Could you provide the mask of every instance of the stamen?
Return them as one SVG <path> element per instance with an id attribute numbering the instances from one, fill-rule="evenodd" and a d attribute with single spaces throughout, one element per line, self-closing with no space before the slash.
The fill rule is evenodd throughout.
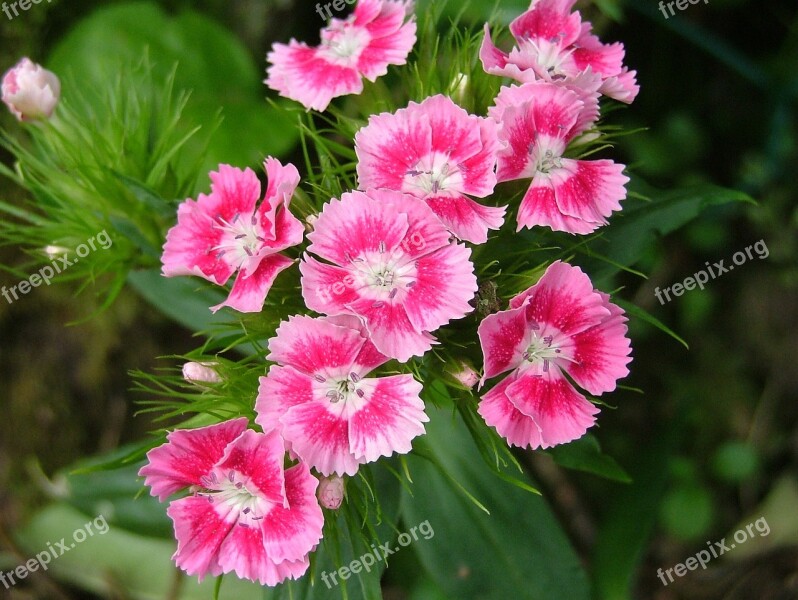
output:
<path id="1" fill-rule="evenodd" d="M 384 241 L 380 241 L 379 246 L 379 253 L 381 254 L 385 253 L 386 249 L 386 245 Z"/>
<path id="2" fill-rule="evenodd" d="M 318 382 L 322 383 L 326 382 L 326 378 L 318 374 L 317 373 L 314 377 Z"/>
<path id="3" fill-rule="evenodd" d="M 376 301 L 378 302 L 374 302 L 372 305 L 373 308 L 380 308 L 384 306 L 386 302 L 382 301 Z"/>
<path id="4" fill-rule="evenodd" d="M 392 299 L 396 296 L 398 292 L 398 288 L 393 288 L 389 294 L 389 298 Z"/>
<path id="5" fill-rule="evenodd" d="M 360 389 L 358 389 L 357 388 L 356 393 L 358 396 L 358 397 L 362 398 L 366 395 L 365 394 L 364 390 Z"/>
<path id="6" fill-rule="evenodd" d="M 360 377 L 357 373 L 353 372 L 352 371 L 349 375 L 349 379 L 350 378 L 352 382 L 356 383 L 360 381 Z"/>

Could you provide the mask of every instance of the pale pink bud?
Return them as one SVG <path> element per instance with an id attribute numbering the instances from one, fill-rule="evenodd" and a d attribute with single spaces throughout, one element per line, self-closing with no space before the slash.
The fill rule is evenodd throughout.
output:
<path id="1" fill-rule="evenodd" d="M 23 121 L 46 118 L 50 117 L 58 101 L 60 93 L 60 82 L 56 75 L 25 57 L 4 75 L 2 82 L 2 100 L 19 120 Z"/>
<path id="2" fill-rule="evenodd" d="M 476 371 L 472 367 L 465 363 L 460 363 L 460 370 L 452 373 L 456 380 L 465 387 L 472 388 L 478 383 L 479 377 Z"/>
<path id="3" fill-rule="evenodd" d="M 329 509 L 336 510 L 341 506 L 344 496 L 344 482 L 342 478 L 336 475 L 328 477 L 323 477 L 320 481 L 317 492 L 317 496 L 322 507 Z"/>
<path id="4" fill-rule="evenodd" d="M 185 380 L 191 382 L 217 383 L 222 381 L 220 375 L 212 368 L 218 363 L 208 362 L 204 363 L 196 362 L 188 362 L 183 365 L 182 372 Z"/>

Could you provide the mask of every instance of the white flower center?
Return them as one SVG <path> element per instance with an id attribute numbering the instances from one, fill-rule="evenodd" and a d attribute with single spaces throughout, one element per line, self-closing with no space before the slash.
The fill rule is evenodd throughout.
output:
<path id="1" fill-rule="evenodd" d="M 420 192 L 424 195 L 436 194 L 441 191 L 454 189 L 459 191 L 463 181 L 461 169 L 456 165 L 452 165 L 448 155 L 436 152 L 426 156 L 417 162 L 415 166 L 406 172 L 401 191 L 410 192 Z"/>
<path id="2" fill-rule="evenodd" d="M 415 285 L 417 272 L 415 262 L 411 260 L 401 246 L 393 251 L 388 253 L 385 242 L 380 242 L 377 252 L 366 253 L 358 257 L 347 256 L 350 263 L 349 269 L 353 287 L 359 290 L 361 294 L 367 296 L 375 301 L 374 307 L 378 308 L 386 301 L 397 299 L 402 300 L 402 295 Z"/>
<path id="3" fill-rule="evenodd" d="M 206 497 L 211 504 L 223 504 L 226 509 L 226 520 L 235 521 L 237 525 L 244 527 L 255 527 L 270 511 L 273 504 L 256 492 L 250 490 L 245 483 L 249 478 L 236 471 L 232 470 L 224 472 L 219 469 L 214 469 L 210 474 L 201 479 L 202 487 L 194 490 L 195 496 Z"/>
<path id="4" fill-rule="evenodd" d="M 223 235 L 218 245 L 213 247 L 211 251 L 216 252 L 219 259 L 223 259 L 229 264 L 238 267 L 258 253 L 264 243 L 263 230 L 257 219 L 257 213 L 243 216 L 237 213 L 230 223 L 217 214 L 213 227 L 222 231 Z"/>
<path id="5" fill-rule="evenodd" d="M 322 39 L 320 53 L 327 59 L 335 64 L 351 67 L 356 64 L 363 50 L 370 40 L 368 32 L 361 28 L 357 28 L 347 21 L 346 23 L 335 25 L 322 32 Z"/>

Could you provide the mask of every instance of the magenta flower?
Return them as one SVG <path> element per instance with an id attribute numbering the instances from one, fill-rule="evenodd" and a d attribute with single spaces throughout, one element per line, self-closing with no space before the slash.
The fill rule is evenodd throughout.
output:
<path id="1" fill-rule="evenodd" d="M 300 463 L 284 471 L 284 442 L 277 433 L 263 434 L 247 429 L 247 418 L 241 418 L 198 429 L 174 431 L 168 435 L 168 442 L 147 454 L 149 462 L 140 471 L 153 495 L 164 501 L 167 496 L 189 487 L 192 495 L 175 500 L 168 506 L 167 513 L 173 521 L 178 547 L 172 559 L 189 575 L 197 575 L 200 581 L 207 575 L 216 576 L 234 571 L 238 577 L 273 586 L 288 578 L 295 579 L 302 576 L 309 567 L 308 555 L 322 538 L 323 516 L 315 496 L 318 480 L 310 474 L 307 465 Z"/>
<path id="2" fill-rule="evenodd" d="M 483 320 L 478 331 L 485 363 L 483 380 L 511 372 L 483 397 L 478 410 L 488 424 L 494 427 L 511 445 L 547 448 L 579 438 L 593 425 L 599 409 L 574 388 L 568 378 L 594 396 L 615 390 L 617 380 L 627 375 L 631 351 L 624 311 L 609 301 L 609 296 L 594 289 L 588 277 L 579 268 L 557 261 L 549 267 L 539 282 L 511 300 L 509 310 L 490 315 Z"/>
<path id="3" fill-rule="evenodd" d="M 264 165 L 269 180 L 264 199 L 258 204 L 262 186 L 252 169 L 241 170 L 227 165 L 220 165 L 219 170 L 211 173 L 211 195 L 200 194 L 197 201 L 188 199 L 178 207 L 178 223 L 168 232 L 162 258 L 163 274 L 168 277 L 196 275 L 223 286 L 234 273 L 238 272 L 228 299 L 210 309 L 215 312 L 225 305 L 241 312 L 259 312 L 277 275 L 295 262 L 278 252 L 302 242 L 305 227 L 288 210 L 291 197 L 299 182 L 298 172 L 292 164 L 284 166 L 275 158 L 268 158 Z"/>
<path id="4" fill-rule="evenodd" d="M 599 91 L 605 95 L 626 103 L 631 103 L 640 91 L 636 81 L 636 73 L 623 66 L 625 51 L 622 43 L 604 44 L 591 32 L 591 23 L 583 23 L 579 12 L 570 12 L 576 0 L 533 0 L 528 10 L 511 23 L 510 30 L 517 44 L 508 55 L 497 48 L 491 40 L 489 26 L 485 24 L 485 36 L 479 56 L 487 73 L 514 78 L 517 82 L 525 83 L 539 80 L 552 82 L 573 80 L 588 71 L 599 75 L 601 82 Z"/>
<path id="5" fill-rule="evenodd" d="M 519 229 L 539 225 L 574 234 L 588 234 L 607 223 L 607 217 L 621 208 L 620 201 L 626 198 L 625 184 L 630 180 L 623 174 L 624 166 L 609 160 L 577 160 L 563 157 L 571 142 L 591 127 L 598 112 L 595 95 L 584 91 L 580 94 L 566 87 L 542 82 L 502 88 L 488 114 L 500 123 L 499 140 L 506 143 L 498 157 L 498 181 L 532 178 L 531 185 L 520 205 L 517 218 Z"/>
<path id="6" fill-rule="evenodd" d="M 408 374 L 376 378 L 367 376 L 372 370 L 388 361 L 363 334 L 360 321 L 356 317 L 312 318 L 305 316 L 295 316 L 280 325 L 274 338 L 270 339 L 268 360 L 277 362 L 261 380 L 255 408 L 258 414 L 256 421 L 265 431 L 278 430 L 291 451 L 322 474 L 355 475 L 360 464 L 376 461 L 379 457 L 411 451 L 411 440 L 425 432 L 423 423 L 428 421 L 420 395 L 423 386 Z"/>
<path id="7" fill-rule="evenodd" d="M 321 262 L 306 254 L 300 265 L 303 297 L 308 308 L 326 315 L 351 314 L 362 319 L 373 343 L 381 353 L 404 362 L 429 350 L 435 341 L 431 333 L 451 320 L 462 318 L 474 309 L 468 304 L 478 290 L 473 265 L 470 261 L 471 251 L 462 244 L 450 243 L 449 233 L 430 208 L 415 198 L 398 192 L 374 189 L 367 193 L 358 192 L 346 193 L 326 204 L 309 238 L 312 242 L 307 251 L 328 262 Z"/>
<path id="8" fill-rule="evenodd" d="M 5 73 L 2 80 L 2 100 L 17 119 L 24 121 L 47 118 L 51 116 L 58 102 L 60 94 L 60 81 L 54 73 L 33 62 L 28 57 L 23 57 L 15 66 Z"/>
<path id="9" fill-rule="evenodd" d="M 491 195 L 496 184 L 496 154 L 499 149 L 496 124 L 492 120 L 470 115 L 446 96 L 438 95 L 426 99 L 420 104 L 411 102 L 409 106 L 394 113 L 385 113 L 371 117 L 368 124 L 355 135 L 355 146 L 358 158 L 357 170 L 360 189 L 381 188 L 404 192 L 425 201 L 451 232 L 461 239 L 478 244 L 486 242 L 489 229 L 500 229 L 506 208 L 485 207 L 468 198 L 466 194 L 480 198 Z"/>
<path id="10" fill-rule="evenodd" d="M 413 5 L 410 0 L 358 0 L 354 13 L 347 20 L 333 19 L 327 27 L 321 30 L 321 46 L 310 47 L 293 39 L 287 44 L 275 43 L 267 58 L 271 65 L 267 71 L 266 84 L 281 95 L 299 102 L 309 109 L 324 111 L 333 98 L 350 94 L 360 94 L 363 90 L 363 78 L 373 81 L 386 74 L 389 65 L 404 65 L 416 41 L 416 25 L 413 19 L 405 23 L 406 16 L 412 13 Z"/>

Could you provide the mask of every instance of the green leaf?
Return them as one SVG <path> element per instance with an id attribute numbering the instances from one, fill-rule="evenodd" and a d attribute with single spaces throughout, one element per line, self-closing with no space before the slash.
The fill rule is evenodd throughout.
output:
<path id="1" fill-rule="evenodd" d="M 743 192 L 708 184 L 688 187 L 666 192 L 653 189 L 635 179 L 635 194 L 625 201 L 623 211 L 613 218 L 609 226 L 600 231 L 601 237 L 593 246 L 607 261 L 597 257 L 582 262 L 597 285 L 607 280 L 619 271 L 619 266 L 632 267 L 654 243 L 660 237 L 677 230 L 697 217 L 707 208 L 737 202 L 754 203 L 753 199 Z M 589 247 L 585 246 L 580 249 L 590 257 Z"/>
<path id="2" fill-rule="evenodd" d="M 485 505 L 491 514 L 487 515 L 468 499 L 430 462 L 411 455 L 408 460 L 417 495 L 411 496 L 405 491 L 402 500 L 403 522 L 409 527 L 428 521 L 434 532 L 432 539 L 415 542 L 412 547 L 430 576 L 448 598 L 517 599 L 538 600 L 552 598 L 589 599 L 587 577 L 565 535 L 543 498 L 502 481 L 487 469 L 466 428 L 459 420 L 453 420 L 450 411 L 428 409 L 431 419 L 424 439 L 447 473 Z"/>
<path id="3" fill-rule="evenodd" d="M 210 311 L 210 307 L 218 304 L 224 300 L 225 294 L 206 288 L 199 279 L 187 277 L 169 278 L 163 277 L 157 269 L 129 272 L 128 281 L 136 291 L 162 313 L 194 332 L 206 331 L 213 326 L 226 322 L 224 315 L 220 313 L 215 314 Z"/>
<path id="4" fill-rule="evenodd" d="M 689 349 L 687 342 L 680 336 L 655 317 L 640 307 L 632 303 L 616 297 L 612 301 L 625 310 L 628 314 L 645 322 L 655 327 L 668 335 L 680 343 L 687 349 Z"/>
<path id="5" fill-rule="evenodd" d="M 547 451 L 554 459 L 556 463 L 564 467 L 594 474 L 609 479 L 624 483 L 631 483 L 632 479 L 612 457 L 602 453 L 598 440 L 591 434 L 586 434 L 585 436 L 567 444 L 557 446 Z"/>
<path id="6" fill-rule="evenodd" d="M 207 125 L 220 107 L 224 119 L 210 140 L 206 170 L 222 162 L 244 166 L 258 163 L 267 155 L 281 155 L 296 145 L 298 133 L 291 118 L 279 107 L 267 106 L 261 71 L 240 41 L 231 33 L 213 21 L 191 10 L 185 10 L 172 18 L 153 2 L 131 2 L 99 9 L 78 24 L 53 50 L 47 66 L 64 76 L 63 96 L 70 97 L 72 83 L 85 90 L 106 85 L 110 74 L 118 72 L 120 65 L 133 63 L 147 52 L 158 76 L 165 80 L 176 63 L 175 88 L 193 91 L 183 117 L 193 125 Z"/>

